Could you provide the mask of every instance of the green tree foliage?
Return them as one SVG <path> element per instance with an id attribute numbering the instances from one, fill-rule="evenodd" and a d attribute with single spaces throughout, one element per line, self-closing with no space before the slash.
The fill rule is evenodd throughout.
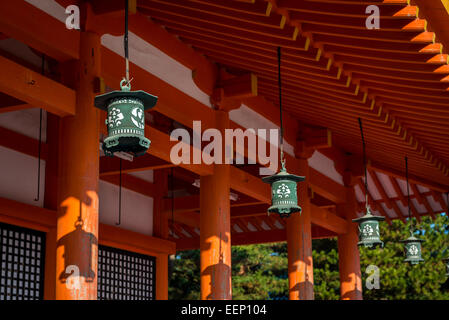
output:
<path id="1" fill-rule="evenodd" d="M 390 226 L 385 222 L 381 223 L 381 232 L 385 247 L 372 250 L 365 248 L 360 248 L 360 259 L 362 275 L 364 299 L 383 300 L 418 299 L 449 299 L 449 292 L 441 290 L 441 285 L 447 280 L 445 266 L 441 259 L 449 256 L 449 218 L 445 215 L 438 215 L 435 220 L 426 217 L 416 227 L 419 232 L 419 237 L 426 240 L 423 244 L 423 256 L 425 262 L 413 266 L 408 263 L 403 262 L 404 257 L 403 244 L 398 242 L 409 237 L 409 226 L 396 219 Z M 284 243 L 241 246 L 232 247 L 232 274 L 233 298 L 254 300 L 288 298 L 287 259 L 287 247 Z M 315 299 L 320 300 L 331 300 L 340 299 L 337 239 L 313 240 L 314 285 Z M 200 288 L 199 259 L 199 250 L 180 252 L 178 258 L 173 260 L 172 274 L 170 282 L 169 295 L 171 299 L 198 299 Z M 380 289 L 367 290 L 365 286 L 366 279 L 369 275 L 364 272 L 369 265 L 376 265 L 380 272 Z"/>

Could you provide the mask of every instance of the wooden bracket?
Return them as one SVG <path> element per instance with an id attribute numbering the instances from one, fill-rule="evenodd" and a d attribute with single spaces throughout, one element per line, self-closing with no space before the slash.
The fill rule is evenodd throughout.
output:
<path id="1" fill-rule="evenodd" d="M 229 111 L 233 109 L 239 108 L 243 99 L 249 98 L 257 96 L 257 76 L 252 73 L 248 73 L 240 76 L 229 78 L 225 80 L 219 81 L 211 96 L 211 102 L 214 107 L 218 109 Z"/>

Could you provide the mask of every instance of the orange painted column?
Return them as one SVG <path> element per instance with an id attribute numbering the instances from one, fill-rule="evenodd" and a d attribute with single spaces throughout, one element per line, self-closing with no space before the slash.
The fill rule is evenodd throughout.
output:
<path id="1" fill-rule="evenodd" d="M 46 164 L 45 165 L 45 182 L 44 205 L 45 208 L 53 210 L 57 210 L 58 206 L 58 176 L 59 154 L 59 126 L 60 118 L 50 113 L 47 113 L 47 130 L 46 139 L 48 148 Z M 44 295 L 44 300 L 55 300 L 56 264 L 56 228 L 51 228 L 49 232 L 46 233 L 45 258 L 45 272 Z"/>
<path id="2" fill-rule="evenodd" d="M 213 175 L 207 176 L 202 176 L 200 180 L 200 246 L 201 268 L 201 300 L 228 300 L 232 299 L 231 276 L 231 241 L 230 218 L 230 165 L 222 164 L 215 164 Z M 216 123 L 217 127 L 222 133 L 224 139 L 224 129 L 229 127 L 229 117 L 227 112 L 221 111 L 216 111 Z"/>
<path id="3" fill-rule="evenodd" d="M 357 209 L 356 204 L 356 200 L 354 190 L 352 187 L 346 187 L 347 193 L 347 202 L 344 204 L 338 204 L 336 208 L 337 210 L 337 214 L 348 219 L 348 232 L 338 236 L 339 271 L 340 273 L 340 291 L 342 300 L 362 300 L 362 284 L 359 252 L 357 244 L 358 242 L 358 232 L 357 224 L 352 222 L 351 219 L 355 218 Z"/>
<path id="4" fill-rule="evenodd" d="M 168 254 L 158 254 L 156 257 L 156 300 L 168 300 Z"/>
<path id="5" fill-rule="evenodd" d="M 164 198 L 167 194 L 167 169 L 154 170 L 154 182 L 158 187 L 154 196 L 153 215 L 153 236 L 164 239 L 168 239 L 168 220 L 163 211 L 163 204 Z M 156 300 L 168 300 L 168 254 L 158 254 L 156 257 Z"/>
<path id="6" fill-rule="evenodd" d="M 59 202 L 57 224 L 56 279 L 56 300 L 97 300 L 97 266 L 98 244 L 98 212 L 99 150 L 99 110 L 94 107 L 94 97 L 93 86 L 95 77 L 100 76 L 100 38 L 97 34 L 89 32 L 80 32 L 80 60 L 73 64 L 71 69 L 67 69 L 67 76 L 74 79 L 74 84 L 77 94 L 77 104 L 76 115 L 72 117 L 66 117 L 61 120 Z"/>
<path id="7" fill-rule="evenodd" d="M 310 199 L 308 192 L 308 188 L 309 166 L 306 158 L 297 159 L 296 170 L 294 164 L 287 164 L 292 173 L 305 176 L 306 181 L 298 183 L 298 192 L 299 204 L 302 209 L 301 216 L 298 212 L 290 216 L 287 221 L 288 266 L 289 288 L 289 300 L 314 300 L 313 281 L 313 270 L 312 247 L 311 224 Z"/>

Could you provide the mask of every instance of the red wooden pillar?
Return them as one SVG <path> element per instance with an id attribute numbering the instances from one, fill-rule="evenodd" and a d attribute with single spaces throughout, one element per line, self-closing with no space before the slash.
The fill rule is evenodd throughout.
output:
<path id="1" fill-rule="evenodd" d="M 58 186 L 59 140 L 59 117 L 50 113 L 47 113 L 47 132 L 46 137 L 48 149 L 45 170 L 45 182 L 44 205 L 45 208 L 53 210 L 57 210 L 58 206 Z M 55 300 L 56 262 L 56 228 L 52 228 L 46 235 L 46 243 L 45 248 L 46 252 L 45 261 L 45 273 L 44 296 L 45 300 Z"/>
<path id="2" fill-rule="evenodd" d="M 231 276 L 231 241 L 230 218 L 230 166 L 225 164 L 215 164 L 213 174 L 209 176 L 202 176 L 200 180 L 200 246 L 201 268 L 201 300 L 227 300 L 232 299 Z M 229 127 L 229 117 L 227 112 L 223 111 L 216 111 L 216 123 L 217 127 L 222 133 L 224 139 L 224 129 Z"/>
<path id="3" fill-rule="evenodd" d="M 80 59 L 75 63 L 76 67 L 66 71 L 66 76 L 73 77 L 77 95 L 77 102 L 76 115 L 72 117 L 66 117 L 61 120 L 59 205 L 57 222 L 56 281 L 56 299 L 89 300 L 97 299 L 98 208 L 99 152 L 99 110 L 94 107 L 94 79 L 100 75 L 100 36 L 94 33 L 83 31 L 80 34 Z"/>
<path id="4" fill-rule="evenodd" d="M 357 224 L 351 221 L 356 215 L 357 206 L 356 202 L 355 193 L 353 187 L 346 187 L 347 201 L 345 204 L 337 204 L 337 214 L 348 219 L 348 232 L 338 236 L 339 269 L 340 273 L 340 287 L 341 299 L 346 300 L 362 300 L 362 284 L 359 252 L 357 244 L 358 240 L 358 235 Z"/>
<path id="5" fill-rule="evenodd" d="M 292 170 L 296 167 L 292 164 L 288 165 L 294 174 L 302 175 L 306 177 L 306 181 L 298 183 L 298 190 L 299 204 L 302 209 L 301 215 L 296 213 L 289 217 L 287 221 L 288 268 L 289 286 L 289 300 L 314 300 L 313 283 L 313 269 L 312 248 L 311 223 L 310 200 L 308 190 L 308 186 L 309 168 L 307 158 L 299 158 L 296 164 L 297 170 Z"/>
<path id="6" fill-rule="evenodd" d="M 154 182 L 158 187 L 154 198 L 153 215 L 153 236 L 164 239 L 168 239 L 168 220 L 163 211 L 163 202 L 164 198 L 167 194 L 167 169 L 154 170 Z M 156 257 L 156 300 L 168 300 L 168 254 L 158 254 Z"/>

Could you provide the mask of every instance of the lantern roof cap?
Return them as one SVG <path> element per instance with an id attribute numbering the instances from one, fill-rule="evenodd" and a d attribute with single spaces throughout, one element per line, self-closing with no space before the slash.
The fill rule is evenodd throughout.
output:
<path id="1" fill-rule="evenodd" d="M 404 240 L 400 240 L 399 242 L 407 243 L 414 242 L 424 242 L 425 240 L 418 238 L 412 235 L 410 237 Z"/>
<path id="2" fill-rule="evenodd" d="M 146 110 L 154 107 L 158 99 L 158 97 L 141 90 L 135 91 L 130 91 L 131 87 L 129 83 L 128 84 L 124 84 L 125 79 L 120 82 L 121 90 L 115 90 L 95 97 L 94 102 L 95 107 L 103 110 L 107 110 L 109 103 L 110 99 L 121 98 L 133 98 L 141 100 L 143 105 L 144 110 Z"/>
<path id="3" fill-rule="evenodd" d="M 385 220 L 385 217 L 383 216 L 378 216 L 372 215 L 369 207 L 367 207 L 367 210 L 365 215 L 361 217 L 353 219 L 351 220 L 354 222 L 362 222 L 371 220 L 372 221 L 381 221 Z"/>
<path id="4" fill-rule="evenodd" d="M 273 175 L 261 178 L 263 182 L 272 184 L 273 182 L 281 180 L 289 180 L 297 182 L 300 182 L 305 180 L 305 176 L 299 176 L 291 174 L 287 172 L 284 166 L 282 166 L 281 170 L 277 173 Z"/>

